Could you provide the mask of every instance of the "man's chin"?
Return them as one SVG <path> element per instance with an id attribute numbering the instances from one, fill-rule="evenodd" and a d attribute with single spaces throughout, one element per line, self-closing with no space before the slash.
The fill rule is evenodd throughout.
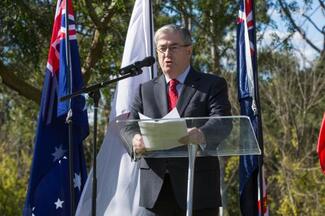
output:
<path id="1" fill-rule="evenodd" d="M 166 74 L 170 74 L 174 72 L 173 71 L 172 67 L 165 67 L 164 70 Z"/>

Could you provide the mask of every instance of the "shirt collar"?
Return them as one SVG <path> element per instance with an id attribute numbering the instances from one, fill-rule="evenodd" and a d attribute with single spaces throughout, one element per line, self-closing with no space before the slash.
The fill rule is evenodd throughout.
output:
<path id="1" fill-rule="evenodd" d="M 184 84 L 184 82 L 190 70 L 190 64 L 181 74 L 176 77 L 176 79 L 180 82 L 178 83 Z M 170 83 L 169 82 L 171 79 L 166 76 L 165 77 L 166 83 Z"/>

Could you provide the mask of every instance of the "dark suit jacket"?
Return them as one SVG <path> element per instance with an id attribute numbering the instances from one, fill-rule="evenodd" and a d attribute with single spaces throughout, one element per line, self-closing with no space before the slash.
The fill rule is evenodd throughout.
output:
<path id="1" fill-rule="evenodd" d="M 177 104 L 178 111 L 182 117 L 196 117 L 219 116 L 231 115 L 231 107 L 228 99 L 227 86 L 226 81 L 222 78 L 216 76 L 197 72 L 192 67 L 186 79 Z M 140 206 L 148 208 L 152 208 L 156 201 L 163 183 L 163 179 L 165 174 L 168 170 L 176 199 L 178 203 L 182 208 L 186 209 L 186 198 L 187 180 L 188 158 L 142 158 L 140 162 Z M 195 166 L 193 205 L 193 209 L 210 208 L 214 208 L 221 205 L 221 201 L 219 183 L 219 163 L 217 157 L 206 157 L 202 158 L 197 158 Z M 152 118 L 161 118 L 168 113 L 167 94 L 167 86 L 163 75 L 141 85 L 135 95 L 133 104 L 132 102 L 130 119 L 139 119 L 138 112 Z M 129 153 L 131 154 L 132 149 L 128 148 Z M 202 127 L 203 132 L 206 129 Z"/>

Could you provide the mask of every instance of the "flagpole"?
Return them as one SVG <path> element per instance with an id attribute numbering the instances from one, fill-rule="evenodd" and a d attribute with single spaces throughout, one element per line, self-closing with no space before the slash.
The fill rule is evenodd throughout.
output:
<path id="1" fill-rule="evenodd" d="M 254 48 L 255 52 L 253 57 L 255 62 L 255 64 L 253 64 L 255 68 L 254 84 L 255 88 L 255 93 L 254 91 L 255 97 L 257 110 L 258 126 L 258 132 L 257 137 L 260 149 L 261 149 L 261 155 L 257 157 L 259 158 L 258 162 L 259 168 L 258 183 L 261 208 L 261 215 L 264 215 L 264 201 L 263 186 L 264 188 L 263 179 L 263 171 L 262 171 L 264 155 L 264 144 L 263 140 L 262 123 L 261 113 L 260 98 L 259 94 L 258 75 L 257 52 L 256 35 L 256 29 L 255 8 L 255 1 L 253 0 L 252 6 L 253 18 L 254 22 L 253 23 L 253 30 L 254 38 L 253 36 L 254 44 Z"/>
<path id="2" fill-rule="evenodd" d="M 152 7 L 152 2 L 151 0 L 147 0 L 149 1 L 149 14 L 150 30 L 150 44 L 151 48 L 150 53 L 151 51 L 151 56 L 154 56 L 154 50 L 153 43 L 154 45 L 153 38 L 153 24 Z M 150 68 L 150 80 L 154 78 L 154 66 L 153 64 Z"/>
<path id="3" fill-rule="evenodd" d="M 74 171 L 73 161 L 74 157 L 73 156 L 73 130 L 72 126 L 73 126 L 72 118 L 73 112 L 72 114 L 71 103 L 72 99 L 70 97 L 69 101 L 68 106 L 69 111 L 67 115 L 66 122 L 68 124 L 69 138 L 69 178 L 70 200 L 70 214 L 73 215 L 75 214 L 75 197 L 73 183 L 73 169 Z M 69 88 L 69 92 L 71 95 L 72 91 L 72 80 L 71 59 L 70 43 L 69 34 L 69 0 L 65 0 L 65 26 L 66 30 L 65 35 L 66 60 L 66 68 L 68 72 L 67 80 Z"/>

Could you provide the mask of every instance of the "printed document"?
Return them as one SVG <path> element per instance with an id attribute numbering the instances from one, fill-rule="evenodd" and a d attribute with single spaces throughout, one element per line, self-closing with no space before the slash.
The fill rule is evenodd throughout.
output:
<path id="1" fill-rule="evenodd" d="M 184 145 L 178 141 L 182 137 L 187 136 L 187 129 L 186 120 L 180 119 L 180 115 L 175 107 L 174 109 L 161 119 L 157 120 L 149 120 L 152 119 L 140 113 L 139 112 L 140 119 L 143 120 L 138 122 L 142 136 L 143 136 L 144 144 L 147 151 L 165 150 L 177 147 Z"/>

